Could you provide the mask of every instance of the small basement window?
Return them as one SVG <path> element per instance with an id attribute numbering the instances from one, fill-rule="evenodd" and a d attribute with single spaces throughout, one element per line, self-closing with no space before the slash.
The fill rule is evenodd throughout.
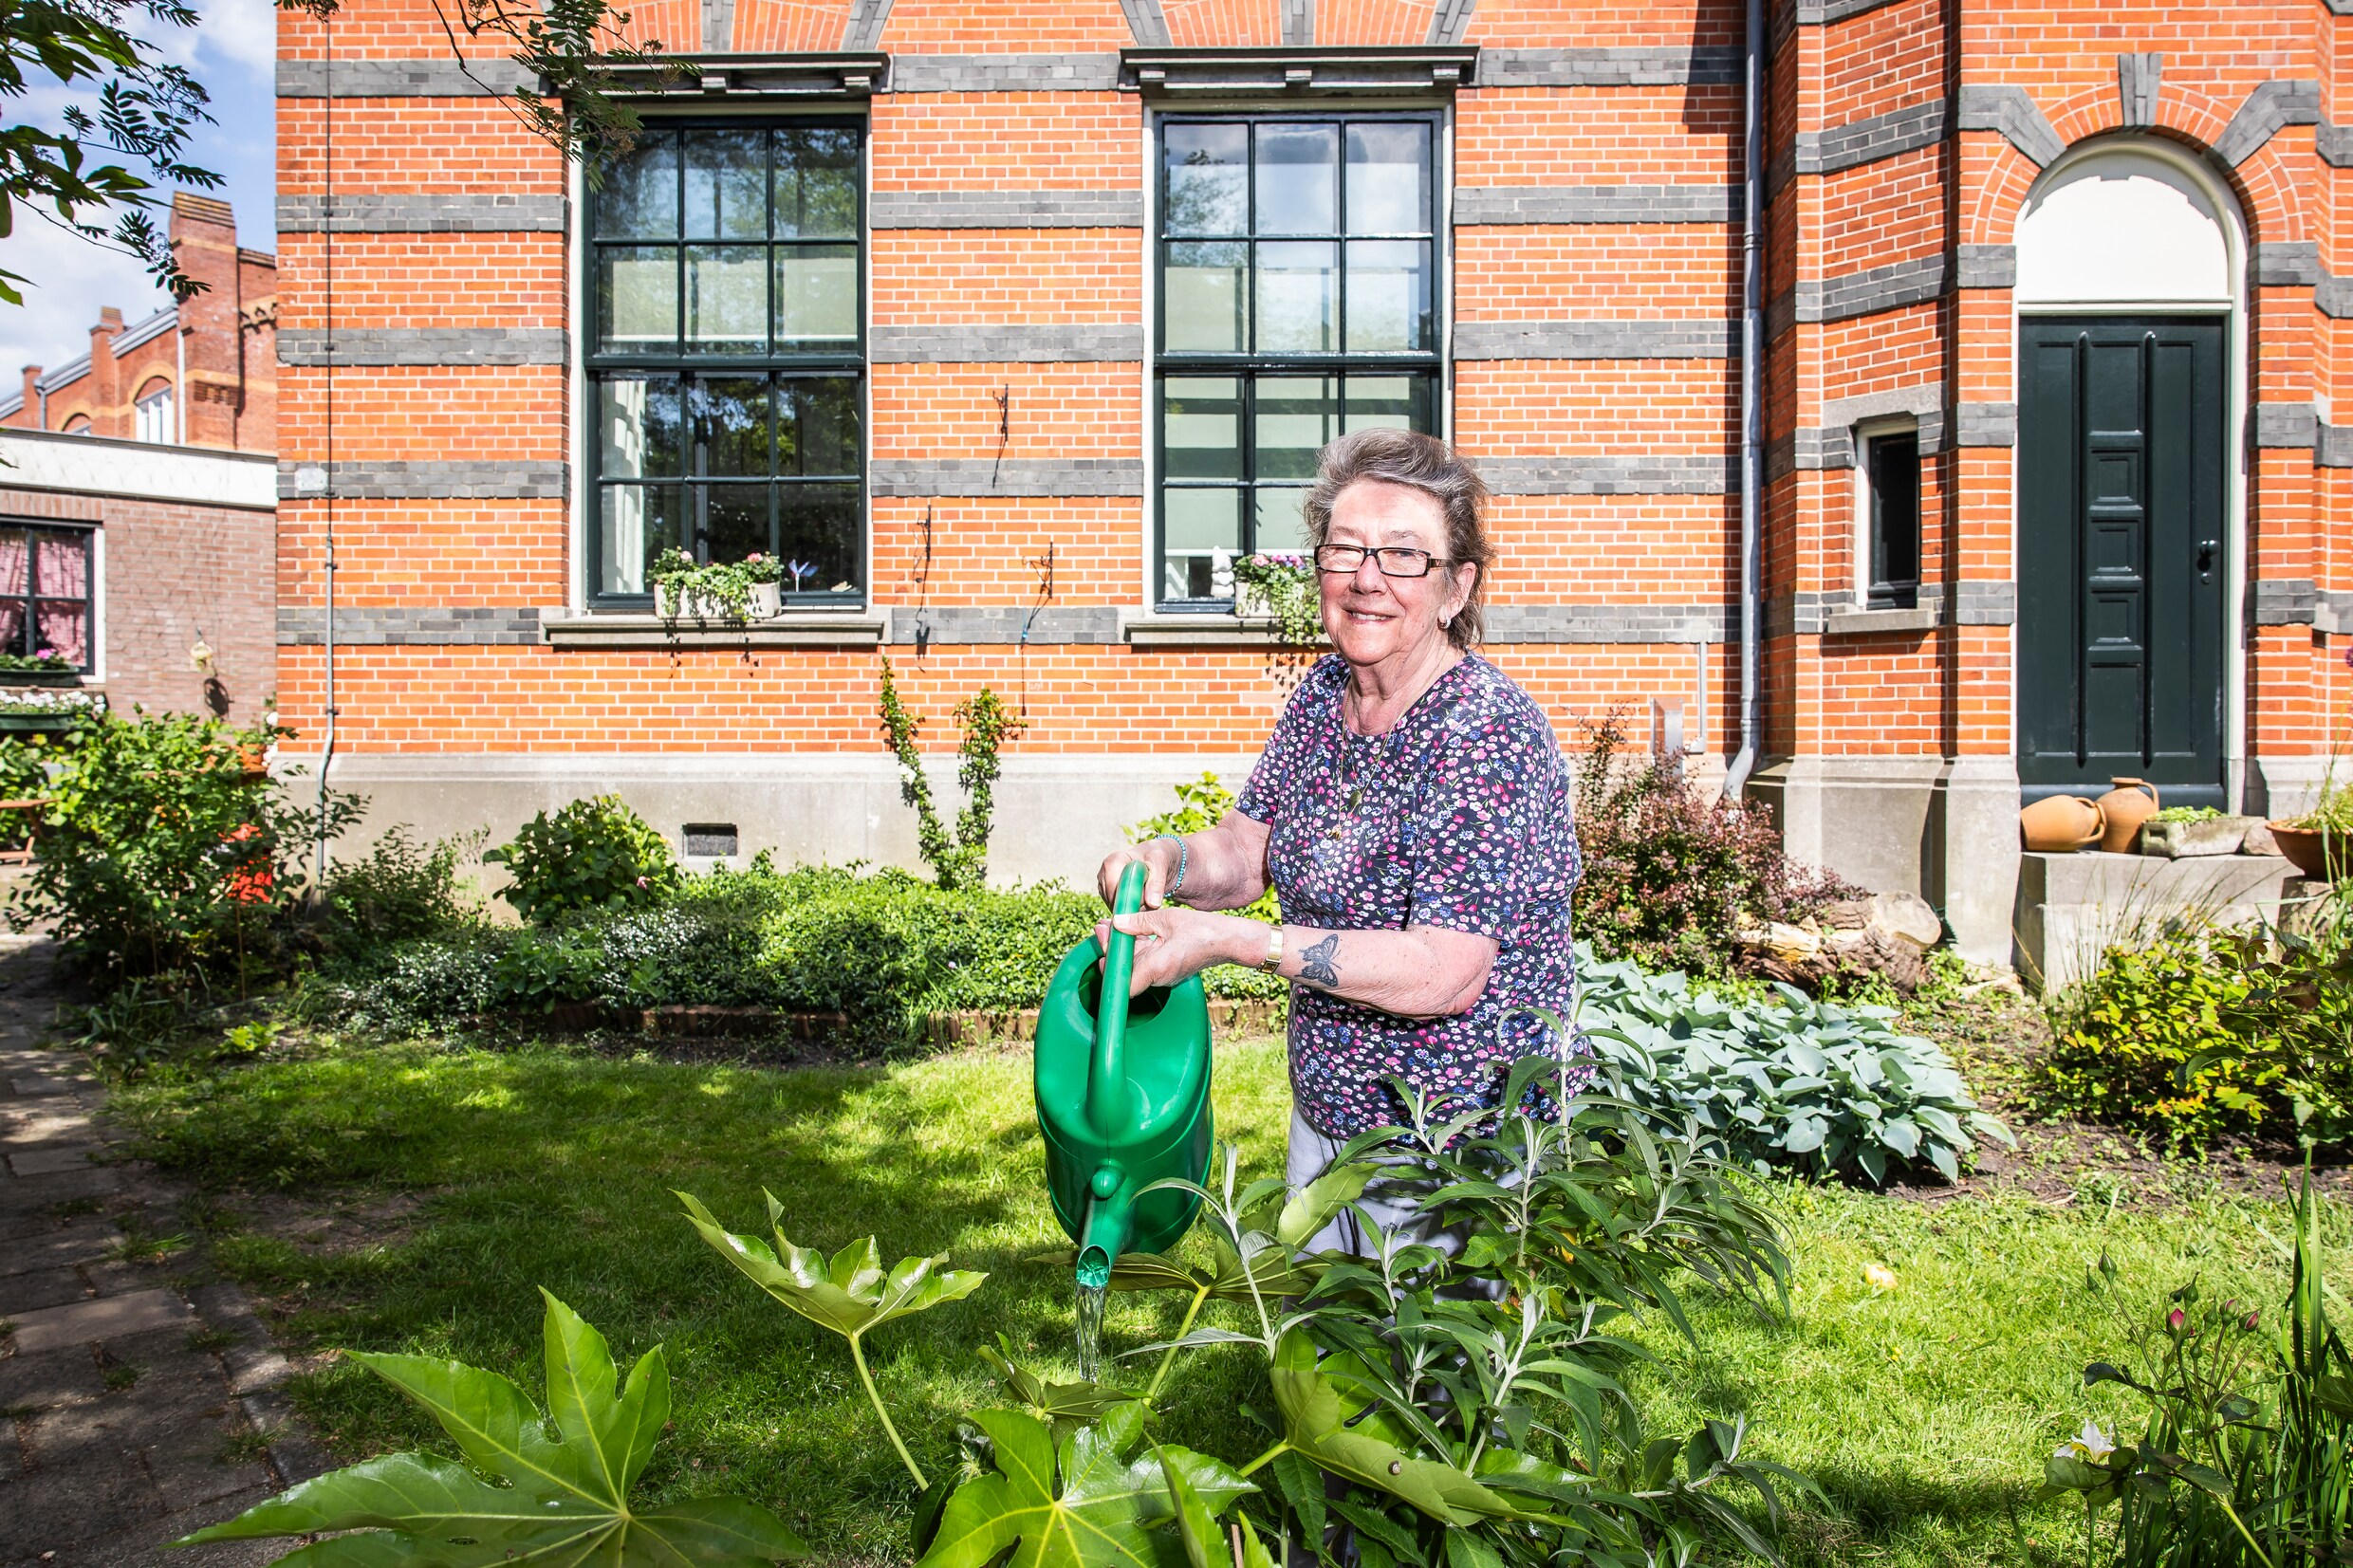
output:
<path id="1" fill-rule="evenodd" d="M 1859 432 L 1859 464 L 1863 519 L 1862 558 L 1865 564 L 1863 604 L 1867 609 L 1913 609 L 1918 604 L 1920 547 L 1920 452 L 1918 427 Z"/>
<path id="2" fill-rule="evenodd" d="M 736 825 L 730 823 L 689 823 L 683 825 L 681 831 L 682 856 L 689 858 L 723 858 L 735 857 L 738 853 L 739 835 Z"/>

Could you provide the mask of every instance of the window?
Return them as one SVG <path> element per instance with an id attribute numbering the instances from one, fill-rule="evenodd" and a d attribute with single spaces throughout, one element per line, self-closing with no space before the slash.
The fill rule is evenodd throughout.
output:
<path id="1" fill-rule="evenodd" d="M 1861 464 L 1866 518 L 1865 550 L 1868 569 L 1863 603 L 1869 609 L 1916 608 L 1918 597 L 1920 544 L 1920 453 L 1917 428 L 1862 434 L 1862 459 Z"/>
<path id="2" fill-rule="evenodd" d="M 0 522 L 0 653 L 29 655 L 51 650 L 86 673 L 92 663 L 91 530 Z"/>
<path id="3" fill-rule="evenodd" d="M 861 126 L 836 120 L 820 123 L 703 123 L 651 126 L 629 157 L 607 170 L 591 201 L 589 379 L 594 423 L 590 581 L 594 599 L 607 606 L 644 602 L 652 559 L 675 544 L 705 563 L 769 552 L 787 563 L 787 603 L 854 603 L 862 593 Z"/>
<path id="4" fill-rule="evenodd" d="M 86 415 L 77 415 L 70 417 L 63 428 L 62 433 L 71 435 L 93 435 L 95 432 L 92 423 Z"/>
<path id="5" fill-rule="evenodd" d="M 1159 323 L 1156 358 L 1159 465 L 1159 599 L 1182 603 L 1214 597 L 1218 556 L 1305 546 L 1300 508 L 1323 446 L 1346 431 L 1376 426 L 1435 431 L 1437 402 L 1436 255 L 1433 184 L 1435 120 L 1393 115 L 1302 118 L 1171 118 L 1162 122 L 1158 233 Z"/>
<path id="6" fill-rule="evenodd" d="M 168 383 L 161 383 L 135 401 L 136 438 L 142 442 L 167 444 L 176 439 L 174 422 L 174 391 Z"/>

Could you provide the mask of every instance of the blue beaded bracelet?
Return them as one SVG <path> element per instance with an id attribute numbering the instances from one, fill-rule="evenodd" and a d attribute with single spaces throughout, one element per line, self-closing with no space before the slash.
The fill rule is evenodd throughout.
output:
<path id="1" fill-rule="evenodd" d="M 1163 832 L 1155 837 L 1176 841 L 1179 847 L 1179 861 L 1173 879 L 1163 891 L 1164 899 L 1176 900 L 1184 879 L 1189 862 L 1189 846 L 1181 836 Z"/>

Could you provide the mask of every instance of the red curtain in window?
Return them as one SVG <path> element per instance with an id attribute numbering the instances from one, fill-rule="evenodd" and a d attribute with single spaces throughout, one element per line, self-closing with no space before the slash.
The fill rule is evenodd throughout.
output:
<path id="1" fill-rule="evenodd" d="M 35 650 L 51 649 L 78 667 L 89 664 L 89 556 L 87 536 L 34 533 Z"/>
<path id="2" fill-rule="evenodd" d="M 22 529 L 0 531 L 0 653 L 24 653 L 23 638 L 25 609 L 24 597 L 28 588 L 28 557 L 26 534 Z"/>

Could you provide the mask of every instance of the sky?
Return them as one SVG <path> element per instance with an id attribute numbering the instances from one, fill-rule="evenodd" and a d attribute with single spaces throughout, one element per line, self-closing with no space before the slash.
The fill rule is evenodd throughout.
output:
<path id="1" fill-rule="evenodd" d="M 143 28 L 162 48 L 165 58 L 188 67 L 208 91 L 216 123 L 199 127 L 186 160 L 224 175 L 226 184 L 207 194 L 233 204 L 242 246 L 274 251 L 274 11 L 272 0 L 193 0 L 203 20 L 195 29 Z M 138 262 L 73 236 L 20 208 L 12 235 L 0 239 L 0 267 L 29 279 L 22 307 L 0 304 L 0 397 L 14 392 L 19 365 L 60 366 L 88 351 L 88 332 L 103 305 L 117 305 L 127 323 L 137 323 L 169 302 Z M 0 104 L 8 121 L 53 124 L 69 95 L 28 69 L 27 96 Z"/>

